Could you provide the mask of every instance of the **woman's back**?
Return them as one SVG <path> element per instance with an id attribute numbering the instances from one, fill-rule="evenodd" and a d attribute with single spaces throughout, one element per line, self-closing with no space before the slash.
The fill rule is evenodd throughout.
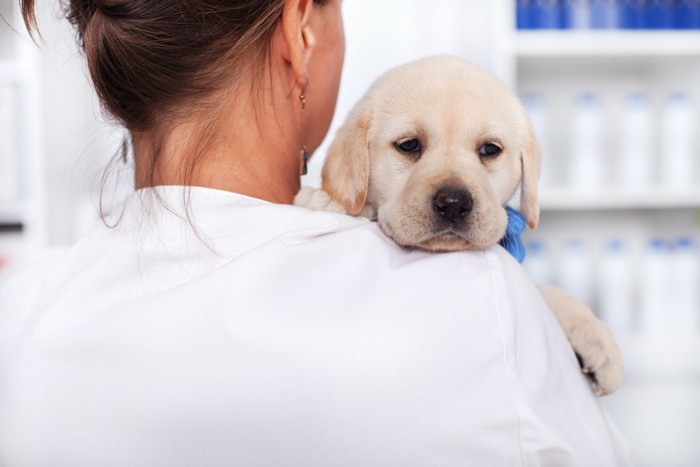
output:
<path id="1" fill-rule="evenodd" d="M 400 249 L 367 220 L 273 204 L 221 191 L 192 187 L 189 220 L 174 215 L 142 191 L 130 197 L 122 222 L 113 230 L 105 228 L 33 271 L 24 272 L 0 296 L 0 465 L 100 466 L 217 465 L 303 466 L 569 465 L 594 466 L 624 465 L 616 459 L 614 439 L 564 337 L 535 289 L 503 249 L 442 255 Z M 175 212 L 188 192 L 178 186 L 157 189 Z"/>

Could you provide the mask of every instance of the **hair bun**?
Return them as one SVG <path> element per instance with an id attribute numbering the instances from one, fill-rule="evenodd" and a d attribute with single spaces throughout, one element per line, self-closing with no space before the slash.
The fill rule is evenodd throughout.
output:
<path id="1" fill-rule="evenodd" d="M 128 17 L 128 13 L 129 2 L 124 0 L 70 0 L 65 7 L 66 16 L 69 20 L 77 29 L 82 46 L 83 44 L 83 36 L 90 22 L 96 13 L 100 13 L 105 19 L 123 19 Z"/>
<path id="2" fill-rule="evenodd" d="M 128 0 L 93 0 L 92 2 L 95 6 L 96 10 L 108 17 L 114 19 L 124 19 L 130 15 L 130 5 Z"/>

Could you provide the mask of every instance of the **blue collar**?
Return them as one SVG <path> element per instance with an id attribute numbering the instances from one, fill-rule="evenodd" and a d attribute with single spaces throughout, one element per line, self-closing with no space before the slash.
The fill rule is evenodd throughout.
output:
<path id="1" fill-rule="evenodd" d="M 507 206 L 505 208 L 508 220 L 505 236 L 500 240 L 499 244 L 511 254 L 518 262 L 522 263 L 525 257 L 525 249 L 521 237 L 522 232 L 525 230 L 526 224 L 524 217 L 521 213 Z"/>

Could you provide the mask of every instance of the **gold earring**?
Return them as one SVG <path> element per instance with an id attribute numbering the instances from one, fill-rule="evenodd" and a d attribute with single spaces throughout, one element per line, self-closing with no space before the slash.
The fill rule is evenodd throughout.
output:
<path id="1" fill-rule="evenodd" d="M 304 85 L 301 90 L 299 98 L 301 103 L 301 110 L 304 111 L 306 106 L 306 102 L 305 91 L 309 81 L 307 76 L 306 81 Z"/>

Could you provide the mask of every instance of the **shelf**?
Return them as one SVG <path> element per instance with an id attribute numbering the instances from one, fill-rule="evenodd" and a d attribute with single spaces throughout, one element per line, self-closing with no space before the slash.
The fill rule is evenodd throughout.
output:
<path id="1" fill-rule="evenodd" d="M 592 58 L 605 57 L 628 58 L 675 57 L 700 57 L 700 32 L 693 31 L 573 31 L 544 30 L 540 31 L 520 31 L 515 34 L 514 52 L 517 57 L 545 58 L 550 57 L 583 57 Z"/>
<path id="2" fill-rule="evenodd" d="M 540 195 L 540 205 L 542 210 L 614 210 L 637 209 L 659 209 L 700 208 L 700 187 L 694 186 L 686 189 L 674 188 L 648 188 L 644 189 L 624 188 L 607 188 L 585 189 L 561 188 L 542 188 Z"/>
<path id="3" fill-rule="evenodd" d="M 8 202 L 0 201 L 0 225 L 5 225 L 22 224 L 24 221 L 24 216 L 25 210 L 24 205 L 20 202 Z"/>

